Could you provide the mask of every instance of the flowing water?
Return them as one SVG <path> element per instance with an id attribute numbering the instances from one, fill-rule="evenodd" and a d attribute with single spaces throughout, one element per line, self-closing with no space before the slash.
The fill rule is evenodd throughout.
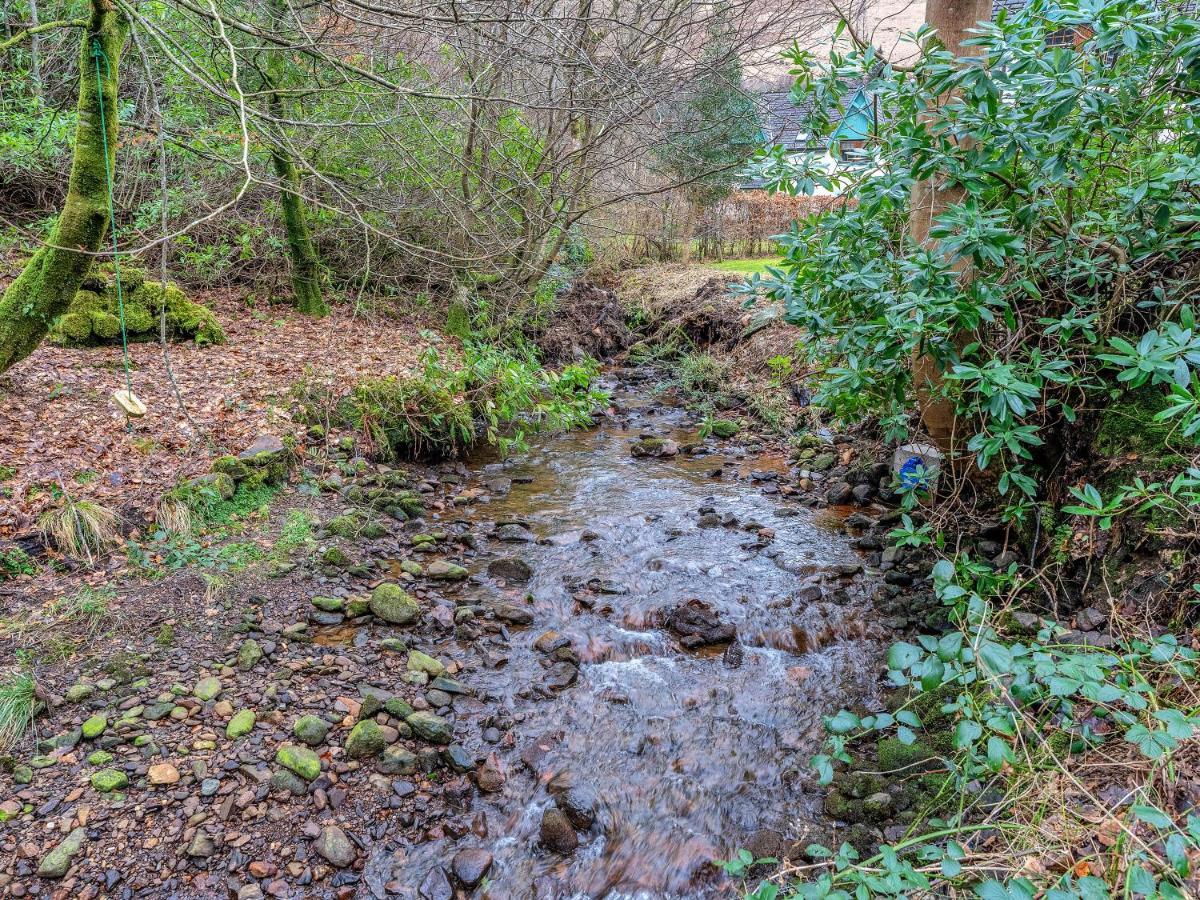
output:
<path id="1" fill-rule="evenodd" d="M 732 895 L 709 861 L 729 857 L 759 829 L 775 831 L 787 842 L 806 839 L 806 824 L 819 820 L 807 762 L 822 740 L 821 716 L 871 691 L 881 633 L 861 592 L 858 560 L 838 528 L 837 513 L 812 510 L 782 497 L 776 487 L 788 478 L 787 459 L 730 449 L 666 459 L 635 459 L 629 447 L 641 434 L 696 441 L 694 419 L 627 386 L 616 385 L 616 413 L 594 430 L 544 438 L 513 462 L 477 462 L 481 480 L 512 479 L 511 492 L 461 513 L 486 535 L 495 524 L 522 523 L 539 538 L 536 544 L 488 540 L 480 561 L 517 555 L 533 568 L 532 580 L 517 589 L 487 577 L 464 583 L 457 604 L 532 601 L 533 624 L 475 643 L 486 663 L 469 678 L 480 699 L 466 701 L 496 710 L 496 721 L 516 739 L 493 745 L 474 735 L 467 748 L 482 755 L 495 752 L 509 775 L 502 791 L 475 799 L 475 834 L 444 848 L 438 840 L 406 849 L 402 867 L 416 890 L 422 871 L 464 846 L 486 847 L 495 857 L 484 895 L 496 898 L 695 898 Z M 540 816 L 554 802 L 546 786 L 552 780 L 580 786 L 597 799 L 597 820 L 573 855 L 561 856 L 538 846 Z M 663 624 L 663 611 L 695 598 L 709 605 L 722 621 L 735 625 L 742 645 L 741 664 L 721 646 L 688 652 Z M 569 639 L 581 660 L 578 682 L 556 694 L 541 689 L 550 659 L 533 644 L 549 629 Z"/>

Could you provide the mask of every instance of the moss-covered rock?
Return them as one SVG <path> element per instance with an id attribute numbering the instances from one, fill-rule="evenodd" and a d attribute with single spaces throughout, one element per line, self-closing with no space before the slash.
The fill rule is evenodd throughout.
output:
<path id="1" fill-rule="evenodd" d="M 411 624 L 420 617 L 420 605 L 405 591 L 397 584 L 385 583 L 377 586 L 371 594 L 370 609 L 375 616 L 391 624 L 403 626 Z"/>
<path id="2" fill-rule="evenodd" d="M 111 266 L 95 267 L 64 313 L 54 320 L 48 335 L 52 341 L 65 347 L 119 342 L 121 338 L 121 308 L 123 304 L 126 335 L 130 341 L 158 339 L 160 318 L 165 308 L 168 336 L 177 340 L 194 339 L 199 345 L 224 343 L 225 338 L 219 322 L 209 309 L 192 301 L 175 285 L 146 280 L 145 273 L 138 269 L 124 268 L 121 272 L 122 303 L 118 301 L 115 277 Z"/>
<path id="3" fill-rule="evenodd" d="M 102 793 L 109 793 L 116 790 L 121 790 L 128 786 L 128 777 L 124 772 L 114 769 L 102 769 L 91 776 L 91 784 L 98 791 Z"/>
<path id="4" fill-rule="evenodd" d="M 250 733 L 256 722 L 256 714 L 253 710 L 245 709 L 236 713 L 231 719 L 226 728 L 226 735 L 228 739 L 235 740 Z"/>
<path id="5" fill-rule="evenodd" d="M 225 475 L 235 482 L 243 480 L 250 475 L 251 469 L 246 463 L 231 455 L 224 455 L 214 461 L 212 468 L 214 473 Z"/>
<path id="6" fill-rule="evenodd" d="M 296 721 L 293 727 L 293 735 L 303 743 L 309 746 L 316 746 L 323 742 L 330 728 L 329 723 L 313 714 L 306 714 Z"/>
<path id="7" fill-rule="evenodd" d="M 290 744 L 281 746 L 278 750 L 276 756 L 276 762 L 305 780 L 310 782 L 315 780 L 320 774 L 320 760 L 316 753 L 308 748 Z"/>
<path id="8" fill-rule="evenodd" d="M 346 756 L 355 759 L 361 759 L 373 757 L 382 753 L 386 742 L 382 731 L 373 719 L 364 719 L 356 724 L 348 736 L 345 745 Z"/>

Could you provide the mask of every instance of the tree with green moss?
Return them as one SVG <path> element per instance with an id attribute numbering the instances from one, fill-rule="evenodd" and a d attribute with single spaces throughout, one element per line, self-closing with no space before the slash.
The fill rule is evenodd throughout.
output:
<path id="1" fill-rule="evenodd" d="M 300 169 L 288 149 L 284 124 L 289 70 L 285 52 L 276 45 L 267 50 L 267 61 L 263 74 L 269 112 L 280 132 L 279 139 L 272 142 L 270 153 L 274 171 L 279 182 L 280 200 L 290 260 L 294 301 L 298 310 L 308 315 L 322 317 L 330 312 L 323 295 L 324 274 L 309 227 L 303 198 Z M 287 7 L 279 0 L 271 0 L 270 11 L 277 33 L 287 33 Z"/>
<path id="2" fill-rule="evenodd" d="M 48 243 L 36 252 L 0 299 L 0 373 L 27 357 L 42 341 L 55 318 L 66 311 L 87 276 L 109 226 L 109 204 L 108 173 L 113 172 L 117 143 L 119 64 L 129 33 L 129 21 L 109 0 L 92 0 L 90 17 L 85 23 L 80 43 L 77 118 L 71 171 L 66 199 Z"/>

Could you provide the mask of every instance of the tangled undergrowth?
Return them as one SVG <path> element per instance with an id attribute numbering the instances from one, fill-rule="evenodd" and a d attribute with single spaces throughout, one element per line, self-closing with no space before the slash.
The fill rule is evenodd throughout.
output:
<path id="1" fill-rule="evenodd" d="M 607 395 L 594 384 L 599 367 L 592 361 L 568 365 L 558 372 L 543 369 L 532 353 L 467 342 L 460 356 L 431 347 L 422 357 L 423 369 L 419 376 L 362 379 L 344 393 L 329 385 L 309 381 L 296 385 L 295 394 L 303 420 L 320 435 L 332 429 L 351 429 L 363 436 L 367 453 L 383 460 L 428 460 L 459 456 L 481 440 L 506 452 L 522 448 L 528 434 L 535 431 L 564 430 L 591 424 L 593 412 L 607 400 Z"/>

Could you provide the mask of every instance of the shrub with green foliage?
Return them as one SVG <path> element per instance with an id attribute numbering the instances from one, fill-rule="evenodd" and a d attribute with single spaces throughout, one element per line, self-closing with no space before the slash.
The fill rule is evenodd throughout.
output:
<path id="1" fill-rule="evenodd" d="M 1196 198 L 1200 177 L 1200 23 L 1169 2 L 1034 0 L 1023 13 L 981 25 L 972 41 L 982 55 L 960 64 L 925 29 L 916 36 L 922 52 L 911 72 L 893 69 L 872 52 L 834 53 L 827 71 L 799 84 L 814 100 L 819 129 L 862 77 L 891 121 L 867 145 L 869 165 L 829 175 L 816 161 L 792 161 L 778 147 L 761 160 L 760 169 L 771 189 L 810 193 L 818 185 L 842 188 L 850 199 L 804 221 L 779 240 L 787 253 L 780 271 L 750 281 L 785 303 L 787 318 L 810 332 L 801 349 L 828 375 L 814 401 L 845 417 L 878 416 L 889 438 L 907 438 L 914 393 L 910 360 L 922 353 L 942 372 L 941 392 L 956 405 L 964 449 L 994 475 L 1011 521 L 1025 517 L 1039 496 L 1042 479 L 1058 465 L 1065 436 L 1089 432 L 1098 409 L 1147 409 L 1139 428 L 1161 424 L 1167 445 L 1194 450 L 1200 431 L 1200 337 L 1192 291 L 1200 246 Z M 934 218 L 929 234 L 937 246 L 918 246 L 908 233 L 910 192 L 928 178 L 962 188 L 963 196 Z M 1081 37 L 1073 46 L 1046 46 L 1047 34 L 1069 28 Z"/>
<path id="2" fill-rule="evenodd" d="M 131 341 L 156 340 L 160 334 L 160 318 L 165 304 L 168 336 L 173 339 L 194 339 L 198 345 L 221 344 L 226 340 L 216 316 L 203 305 L 190 301 L 178 286 L 147 280 L 143 270 L 124 267 L 121 271 L 121 284 L 127 337 Z M 87 278 L 66 312 L 54 320 L 49 335 L 50 340 L 62 346 L 85 346 L 95 344 L 120 343 L 121 335 L 116 279 L 110 267 L 96 270 Z"/>
<path id="3" fill-rule="evenodd" d="M 750 281 L 784 303 L 787 317 L 810 335 L 797 349 L 827 376 L 814 400 L 846 420 L 876 417 L 891 440 L 907 438 L 915 396 L 911 361 L 919 355 L 934 361 L 976 467 L 992 473 L 1006 519 L 1032 531 L 1067 488 L 1076 501 L 1062 510 L 1094 535 L 1125 515 L 1171 517 L 1172 560 L 1194 559 L 1200 502 L 1200 331 L 1193 306 L 1200 253 L 1200 20 L 1170 0 L 1034 0 L 1020 13 L 977 26 L 977 58 L 954 59 L 926 28 L 916 34 L 921 53 L 911 70 L 893 69 L 870 50 L 831 54 L 828 69 L 799 85 L 814 101 L 818 131 L 863 77 L 889 121 L 867 144 L 867 166 L 830 175 L 817 161 L 791 160 L 779 149 L 764 155 L 759 169 L 772 189 L 809 193 L 818 185 L 844 188 L 847 198 L 779 238 L 787 254 L 780 271 Z M 936 563 L 932 585 L 954 627 L 896 644 L 887 655 L 888 679 L 909 701 L 865 716 L 845 709 L 826 719 L 828 746 L 813 761 L 823 783 L 832 783 L 837 766 L 854 766 L 856 741 L 884 738 L 890 763 L 900 748 L 949 739 L 942 758 L 953 797 L 867 859 L 850 844 L 807 851 L 816 861 L 789 884 L 762 883 L 752 897 L 976 896 L 985 900 L 1072 900 L 1143 896 L 1176 900 L 1195 895 L 1200 816 L 1177 800 L 1174 783 L 1200 738 L 1195 692 L 1200 653 L 1161 626 L 1112 630 L 1112 647 L 1089 646 L 1048 620 L 1017 630 L 1013 613 L 1061 590 L 1061 560 L 1043 539 L 1048 566 L 998 570 L 962 555 Z M 918 245 L 908 232 L 912 189 L 931 178 L 963 193 L 931 222 L 932 245 Z M 1062 484 L 1064 459 L 1087 447 L 1102 448 L 1115 481 L 1103 491 L 1088 483 Z M 905 515 L 892 537 L 898 545 L 940 550 L 956 542 Z M 1118 768 L 1129 802 L 1096 801 L 1090 780 Z M 1048 46 L 1048 36 L 1066 28 L 1076 37 L 1068 46 Z"/>

